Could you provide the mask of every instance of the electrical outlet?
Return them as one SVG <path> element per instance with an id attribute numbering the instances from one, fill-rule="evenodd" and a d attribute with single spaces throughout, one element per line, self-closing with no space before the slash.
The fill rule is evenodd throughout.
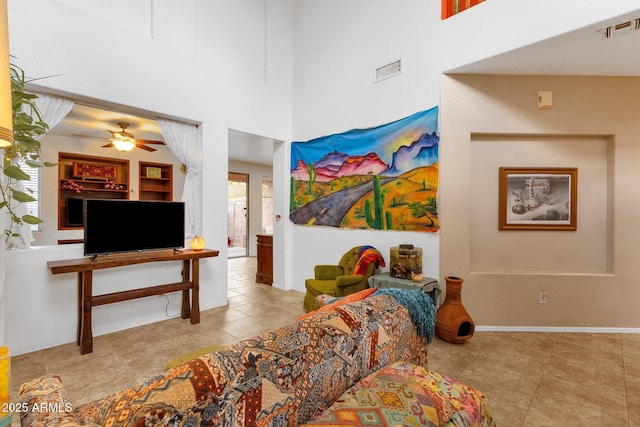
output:
<path id="1" fill-rule="evenodd" d="M 547 294 L 545 291 L 540 291 L 539 294 L 539 303 L 542 304 L 546 304 L 548 299 Z"/>

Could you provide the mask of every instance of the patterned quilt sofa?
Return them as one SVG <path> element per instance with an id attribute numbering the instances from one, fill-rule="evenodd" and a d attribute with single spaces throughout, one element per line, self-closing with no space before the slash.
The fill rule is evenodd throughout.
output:
<path id="1" fill-rule="evenodd" d="M 26 411 L 20 415 L 23 426 L 258 426 L 296 426 L 315 422 L 319 425 L 362 425 L 355 423 L 336 423 L 334 414 L 354 413 L 347 407 L 335 408 L 331 405 L 349 402 L 347 394 L 352 393 L 356 405 L 373 382 L 401 380 L 408 387 L 401 393 L 406 400 L 408 390 L 419 390 L 419 383 L 427 384 L 436 392 L 414 393 L 418 406 L 425 409 L 424 421 L 416 425 L 494 425 L 483 395 L 456 382 L 427 371 L 427 340 L 419 334 L 406 308 L 390 295 L 376 295 L 315 314 L 215 352 L 203 355 L 134 387 L 90 403 L 73 408 L 65 395 L 64 387 L 59 376 L 53 375 L 36 379 L 22 385 L 20 389 L 20 404 L 29 407 L 60 408 L 57 412 Z M 385 405 L 396 403 L 395 413 L 386 411 L 397 418 L 401 405 L 410 405 L 403 411 L 411 417 L 416 418 L 416 402 L 386 401 Z M 363 422 L 372 416 L 372 411 L 363 411 Z M 429 424 L 427 418 L 436 421 Z"/>

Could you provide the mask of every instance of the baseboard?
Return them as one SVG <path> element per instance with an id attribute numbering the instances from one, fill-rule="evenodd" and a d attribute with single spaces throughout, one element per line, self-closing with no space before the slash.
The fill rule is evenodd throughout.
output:
<path id="1" fill-rule="evenodd" d="M 513 332 L 541 332 L 564 333 L 620 333 L 631 334 L 640 333 L 640 328 L 621 328 L 599 327 L 547 327 L 525 326 L 476 326 L 475 331 Z"/>

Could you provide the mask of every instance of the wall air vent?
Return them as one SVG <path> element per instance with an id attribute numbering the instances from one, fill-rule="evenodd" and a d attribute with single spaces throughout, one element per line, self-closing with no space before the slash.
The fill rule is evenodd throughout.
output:
<path id="1" fill-rule="evenodd" d="M 618 24 L 603 28 L 599 30 L 606 38 L 618 37 L 624 34 L 640 30 L 640 18 L 635 18 L 624 22 L 618 23 Z"/>
<path id="2" fill-rule="evenodd" d="M 403 73 L 403 59 L 399 59 L 388 64 L 382 66 L 375 69 L 374 78 L 374 83 L 383 80 L 399 75 Z"/>

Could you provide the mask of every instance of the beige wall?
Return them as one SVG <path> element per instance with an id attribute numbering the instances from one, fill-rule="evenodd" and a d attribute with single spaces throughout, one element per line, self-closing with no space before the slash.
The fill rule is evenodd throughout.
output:
<path id="1" fill-rule="evenodd" d="M 440 263 L 441 281 L 448 274 L 463 277 L 463 302 L 478 327 L 640 328 L 640 199 L 638 182 L 640 177 L 640 78 L 589 77 L 452 75 L 442 77 L 441 116 L 440 206 L 441 210 Z M 498 171 L 498 167 L 578 167 L 577 231 L 498 230 Z M 537 109 L 537 91 L 553 91 L 553 108 Z M 542 290 L 548 294 L 548 303 L 540 304 L 537 298 Z"/>

